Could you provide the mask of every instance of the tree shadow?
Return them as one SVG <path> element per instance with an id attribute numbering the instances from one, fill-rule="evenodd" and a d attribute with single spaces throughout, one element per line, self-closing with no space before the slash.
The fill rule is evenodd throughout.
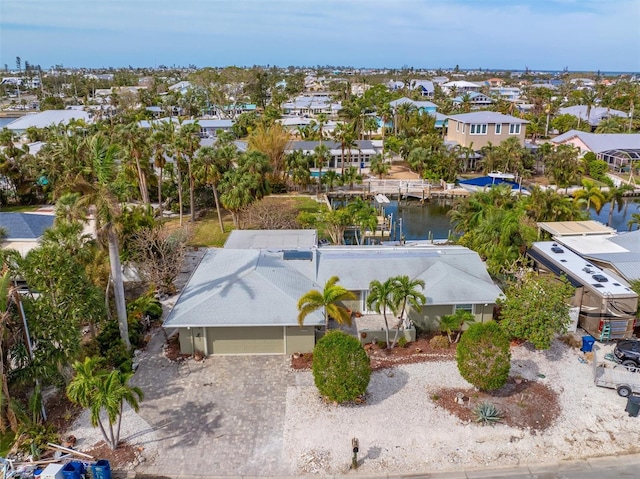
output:
<path id="1" fill-rule="evenodd" d="M 177 447 L 183 448 L 197 445 L 200 440 L 205 437 L 213 437 L 215 433 L 221 426 L 222 412 L 217 411 L 214 403 L 198 404 L 191 401 L 185 401 L 181 406 L 176 409 L 168 409 L 164 411 L 160 411 L 161 420 L 152 425 L 154 431 L 163 431 L 160 438 L 149 442 L 162 442 L 166 444 L 163 447 L 170 449 Z M 141 441 L 142 445 L 146 441 Z"/>
<path id="2" fill-rule="evenodd" d="M 387 399 L 400 391 L 408 383 L 409 375 L 399 368 L 390 368 L 377 371 L 372 374 L 367 393 L 367 404 L 377 404 Z"/>

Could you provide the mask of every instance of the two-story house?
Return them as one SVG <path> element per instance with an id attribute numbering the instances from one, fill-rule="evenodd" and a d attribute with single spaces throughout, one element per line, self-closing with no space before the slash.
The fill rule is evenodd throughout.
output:
<path id="1" fill-rule="evenodd" d="M 490 143 L 496 145 L 511 137 L 518 138 L 520 145 L 524 146 L 527 121 L 516 117 L 495 112 L 485 111 L 480 111 L 449 116 L 446 140 L 465 147 L 471 147 L 476 151 Z"/>

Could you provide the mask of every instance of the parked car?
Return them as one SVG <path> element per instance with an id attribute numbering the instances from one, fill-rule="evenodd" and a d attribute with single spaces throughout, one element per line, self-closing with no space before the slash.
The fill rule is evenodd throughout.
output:
<path id="1" fill-rule="evenodd" d="M 614 355 L 618 362 L 619 362 L 625 366 L 633 368 L 640 368 L 640 340 L 621 340 L 616 345 L 614 349 Z"/>

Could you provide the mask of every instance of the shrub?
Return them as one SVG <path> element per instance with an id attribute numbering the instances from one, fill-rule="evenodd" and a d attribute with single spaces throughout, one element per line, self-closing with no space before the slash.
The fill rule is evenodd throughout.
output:
<path id="1" fill-rule="evenodd" d="M 354 400 L 365 393 L 370 380 L 371 372 L 370 361 L 365 351 L 357 339 L 341 331 L 330 331 L 321 338 L 314 348 L 312 370 L 315 384 L 321 395 L 331 401 L 341 403 Z"/>
<path id="2" fill-rule="evenodd" d="M 408 340 L 403 336 L 399 338 L 398 342 L 398 346 L 401 348 L 405 348 L 408 342 Z"/>
<path id="3" fill-rule="evenodd" d="M 447 337 L 441 335 L 437 335 L 430 339 L 429 343 L 432 348 L 437 349 L 445 349 L 449 347 L 450 343 Z"/>
<path id="4" fill-rule="evenodd" d="M 379 340 L 376 342 L 376 346 L 380 349 L 386 349 L 387 345 L 387 343 L 385 341 Z"/>
<path id="5" fill-rule="evenodd" d="M 509 339 L 497 323 L 492 321 L 485 323 L 478 323 L 471 325 L 463 335 L 456 349 L 456 360 L 461 376 L 470 383 L 479 389 L 485 391 L 499 389 L 507 383 L 510 366 L 510 348 Z"/>
<path id="6" fill-rule="evenodd" d="M 502 419 L 502 414 L 495 405 L 489 402 L 482 402 L 475 407 L 473 412 L 476 416 L 476 421 L 482 424 L 483 426 L 489 424 L 493 425 L 498 422 Z"/>

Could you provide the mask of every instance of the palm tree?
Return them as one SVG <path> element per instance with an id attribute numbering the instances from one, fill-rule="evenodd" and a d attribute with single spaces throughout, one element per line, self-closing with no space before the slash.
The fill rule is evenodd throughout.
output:
<path id="1" fill-rule="evenodd" d="M 203 147 L 198 151 L 194 160 L 194 170 L 196 175 L 200 177 L 203 182 L 211 186 L 214 197 L 219 224 L 222 233 L 224 233 L 224 225 L 222 220 L 220 204 L 217 186 L 220 182 L 225 172 L 230 168 L 237 151 L 234 144 L 231 143 L 222 147 L 216 148 L 208 146 Z"/>
<path id="2" fill-rule="evenodd" d="M 195 220 L 195 178 L 193 168 L 193 158 L 196 152 L 200 147 L 200 125 L 196 122 L 181 125 L 176 140 L 175 146 L 178 153 L 178 158 L 184 160 L 187 165 L 188 178 L 189 182 L 190 206 L 190 220 L 193 224 Z M 180 172 L 180 161 L 176 164 L 178 173 Z M 180 183 L 178 192 L 181 192 L 182 186 Z M 179 183 L 181 180 L 181 175 L 179 174 Z"/>
<path id="3" fill-rule="evenodd" d="M 361 236 L 366 230 L 375 231 L 377 224 L 377 213 L 375 208 L 358 196 L 354 202 L 349 203 L 346 209 L 350 212 L 353 222 L 361 232 Z M 361 244 L 361 240 L 356 229 L 355 234 L 357 244 Z"/>
<path id="4" fill-rule="evenodd" d="M 351 325 L 351 316 L 348 309 L 338 303 L 344 301 L 357 299 L 355 294 L 342 286 L 337 284 L 340 279 L 336 276 L 332 276 L 326 283 L 322 292 L 315 290 L 311 290 L 304 294 L 299 300 L 297 306 L 299 312 L 298 319 L 299 326 L 302 326 L 307 315 L 322 308 L 325 321 L 325 333 L 329 329 L 329 319 L 332 318 L 340 324 Z"/>
<path id="5" fill-rule="evenodd" d="M 322 171 L 323 167 L 327 164 L 330 158 L 330 154 L 329 149 L 324 145 L 320 144 L 314 148 L 314 154 L 313 152 L 314 159 L 318 168 L 318 194 L 320 191 L 320 187 L 322 180 Z"/>
<path id="6" fill-rule="evenodd" d="M 116 161 L 117 149 L 115 145 L 108 143 L 104 136 L 98 134 L 90 139 L 89 148 L 93 166 L 93 179 L 90 183 L 80 179 L 75 187 L 85 194 L 78 201 L 78 207 L 84 209 L 93 208 L 95 213 L 96 230 L 107 239 L 115 301 L 120 333 L 122 339 L 127 349 L 130 349 L 127 316 L 117 230 L 117 222 L 121 214 L 120 202 L 113 188 L 116 174 Z"/>
<path id="7" fill-rule="evenodd" d="M 383 283 L 377 280 L 370 281 L 369 290 L 367 297 L 367 307 L 369 308 L 373 307 L 378 314 L 382 314 L 384 319 L 386 340 L 387 349 L 390 349 L 389 327 L 387 317 L 387 310 L 391 311 L 395 316 L 397 313 L 399 305 L 397 296 L 394 295 L 395 290 L 394 285 L 394 278 L 389 278 Z"/>
<path id="8" fill-rule="evenodd" d="M 395 327 L 396 332 L 391 349 L 395 346 L 398 336 L 408 305 L 416 309 L 421 308 L 426 302 L 426 296 L 418 290 L 424 290 L 425 282 L 420 279 L 415 279 L 411 280 L 406 274 L 393 278 L 393 292 L 394 300 L 399 306 L 398 322 Z"/>
<path id="9" fill-rule="evenodd" d="M 583 189 L 574 192 L 574 201 L 578 203 L 586 202 L 586 207 L 588 211 L 592 205 L 598 214 L 607 200 L 601 189 L 592 181 L 585 179 L 582 181 Z"/>
<path id="10" fill-rule="evenodd" d="M 379 180 L 389 173 L 391 166 L 389 163 L 385 162 L 383 158 L 380 154 L 375 154 L 371 159 L 370 165 L 370 169 L 371 173 L 379 176 Z"/>
<path id="11" fill-rule="evenodd" d="M 639 230 L 640 228 L 640 213 L 633 213 L 630 220 L 629 220 L 627 224 L 629 227 L 629 231 L 631 231 L 633 227 L 633 225 L 637 225 Z"/>
<path id="12" fill-rule="evenodd" d="M 459 341 L 462 331 L 463 325 L 475 322 L 475 317 L 471 312 L 460 309 L 457 309 L 454 314 L 444 315 L 440 318 L 440 329 L 446 332 L 448 339 L 451 344 L 456 343 Z M 453 332 L 457 332 L 455 339 L 453 337 Z"/>
<path id="13" fill-rule="evenodd" d="M 77 373 L 67 387 L 67 395 L 71 401 L 85 408 L 89 408 L 91 412 L 91 420 L 93 427 L 99 427 L 105 441 L 114 451 L 120 442 L 120 432 L 123 409 L 125 401 L 135 411 L 139 411 L 139 403 L 145 396 L 140 388 L 129 386 L 128 382 L 134 373 L 124 373 L 117 370 L 107 372 L 99 369 L 100 359 L 87 357 L 83 363 L 76 361 L 73 367 Z M 108 434 L 101 416 L 102 411 L 106 413 L 108 424 Z M 113 426 L 117 424 L 115 431 Z"/>
<path id="14" fill-rule="evenodd" d="M 149 156 L 147 136 L 148 132 L 140 127 L 135 123 L 130 123 L 125 125 L 119 125 L 116 129 L 116 135 L 122 146 L 122 151 L 124 155 L 134 163 L 141 200 L 146 205 L 150 204 L 147 182 L 147 177 L 149 166 Z"/>

